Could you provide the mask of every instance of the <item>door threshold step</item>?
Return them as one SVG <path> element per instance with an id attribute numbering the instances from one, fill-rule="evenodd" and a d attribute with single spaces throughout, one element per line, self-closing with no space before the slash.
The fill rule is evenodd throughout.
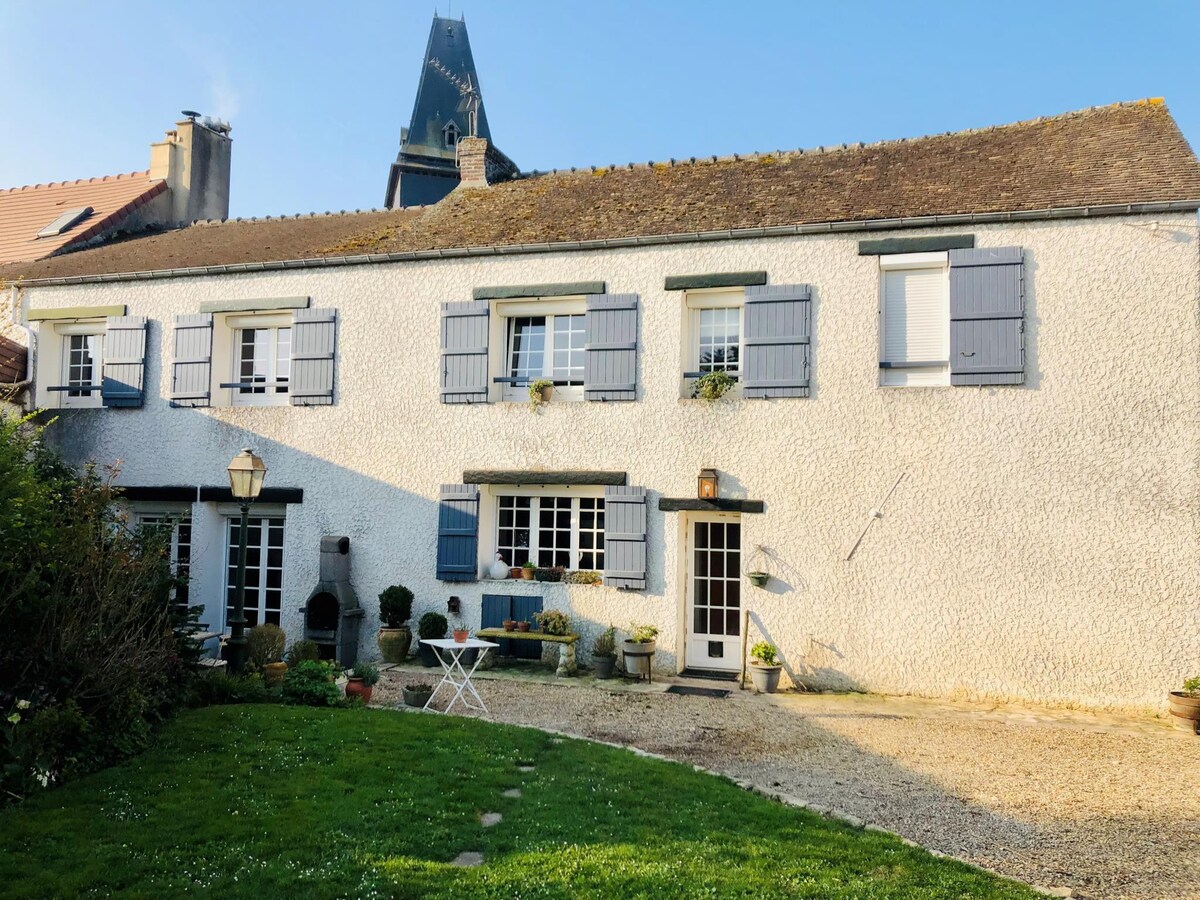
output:
<path id="1" fill-rule="evenodd" d="M 711 670 L 692 668 L 688 667 L 683 670 L 679 673 L 680 677 L 724 682 L 737 683 L 739 673 L 719 670 Z"/>

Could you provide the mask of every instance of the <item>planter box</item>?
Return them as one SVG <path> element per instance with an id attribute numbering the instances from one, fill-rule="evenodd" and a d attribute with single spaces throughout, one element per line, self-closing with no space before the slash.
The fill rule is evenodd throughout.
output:
<path id="1" fill-rule="evenodd" d="M 1200 735 L 1200 697 L 1190 697 L 1181 692 L 1170 692 L 1169 699 L 1169 711 L 1178 726 Z"/>

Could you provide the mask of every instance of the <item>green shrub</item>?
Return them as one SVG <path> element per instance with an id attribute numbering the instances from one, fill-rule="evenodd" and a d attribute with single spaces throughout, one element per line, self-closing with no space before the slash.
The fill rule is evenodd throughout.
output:
<path id="1" fill-rule="evenodd" d="M 648 643 L 652 642 L 657 638 L 659 631 L 654 625 L 640 625 L 635 623 L 630 625 L 630 636 L 629 640 L 636 643 Z"/>
<path id="2" fill-rule="evenodd" d="M 251 628 L 247 635 L 246 651 L 248 668 L 252 672 L 261 672 L 267 664 L 282 662 L 286 640 L 285 632 L 278 626 L 271 623 L 262 623 Z"/>
<path id="3" fill-rule="evenodd" d="M 335 683 L 337 669 L 334 664 L 326 661 L 302 661 L 294 668 L 289 668 L 282 685 L 282 695 L 285 702 L 295 705 L 324 706 L 338 706 L 343 696 Z"/>
<path id="4" fill-rule="evenodd" d="M 732 377 L 723 371 L 708 372 L 698 378 L 693 387 L 692 397 L 708 401 L 715 401 L 729 391 L 736 383 Z"/>
<path id="5" fill-rule="evenodd" d="M 378 683 L 380 679 L 380 673 L 378 668 L 374 665 L 370 663 L 358 663 L 350 671 L 349 676 L 353 678 L 361 679 L 366 687 L 371 687 Z"/>
<path id="6" fill-rule="evenodd" d="M 279 690 L 268 689 L 260 675 L 249 675 L 240 677 L 231 675 L 211 674 L 197 680 L 194 691 L 193 705 L 202 706 L 254 703 L 264 703 L 279 699 Z"/>
<path id="7" fill-rule="evenodd" d="M 570 571 L 565 574 L 563 579 L 566 583 L 577 584 L 598 584 L 602 583 L 602 577 L 600 573 L 596 571 L 586 570 Z"/>
<path id="8" fill-rule="evenodd" d="M 379 596 L 380 619 L 384 622 L 386 628 L 400 628 L 410 619 L 414 596 L 411 590 L 401 585 L 392 585 L 385 589 Z"/>
<path id="9" fill-rule="evenodd" d="M 312 639 L 303 639 L 294 642 L 287 652 L 286 661 L 290 667 L 297 667 L 301 662 L 310 661 L 318 661 L 320 658 L 318 645 Z"/>
<path id="10" fill-rule="evenodd" d="M 1193 697 L 1200 696 L 1200 676 L 1186 679 L 1183 683 L 1183 692 Z"/>
<path id="11" fill-rule="evenodd" d="M 566 614 L 557 610 L 550 610 L 535 613 L 534 618 L 543 632 L 548 635 L 563 636 L 570 634 L 570 620 Z"/>
<path id="12" fill-rule="evenodd" d="M 448 629 L 448 621 L 444 615 L 431 611 L 424 614 L 419 621 L 418 628 L 419 639 L 425 640 L 440 639 L 445 637 Z"/>
<path id="13" fill-rule="evenodd" d="M 750 653 L 751 658 L 766 666 L 774 666 L 779 664 L 778 659 L 778 649 L 772 644 L 765 641 L 759 641 L 752 646 Z"/>

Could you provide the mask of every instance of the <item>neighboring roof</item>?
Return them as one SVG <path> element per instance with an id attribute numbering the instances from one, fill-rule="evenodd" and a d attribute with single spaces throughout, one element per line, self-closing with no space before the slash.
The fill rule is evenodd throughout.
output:
<path id="1" fill-rule="evenodd" d="M 201 225 L 69 254 L 25 266 L 0 268 L 0 278 L 56 279 L 247 263 L 259 268 L 283 260 L 317 259 L 316 265 L 374 260 L 366 255 L 453 255 L 545 251 L 549 249 L 823 231 L 1113 213 L 1139 208 L 1200 209 L 1200 165 L 1162 101 L 1138 101 L 985 129 L 898 141 L 680 163 L 657 163 L 536 175 L 479 189 L 460 188 L 440 203 L 423 209 L 333 217 L 326 244 L 304 231 L 320 218 Z"/>
<path id="2" fill-rule="evenodd" d="M 0 336 L 0 385 L 12 384 L 26 378 L 26 366 L 27 348 L 7 338 Z"/>
<path id="3" fill-rule="evenodd" d="M 165 180 L 151 180 L 148 171 L 99 178 L 25 186 L 0 191 L 0 265 L 44 258 L 72 245 L 85 241 L 117 225 L 134 210 L 166 189 Z M 58 235 L 38 238 L 38 234 L 66 211 L 91 207 L 92 213 Z"/>

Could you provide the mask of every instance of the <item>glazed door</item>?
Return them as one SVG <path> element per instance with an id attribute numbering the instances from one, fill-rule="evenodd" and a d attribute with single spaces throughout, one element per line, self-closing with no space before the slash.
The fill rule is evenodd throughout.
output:
<path id="1" fill-rule="evenodd" d="M 687 624 L 686 665 L 691 668 L 736 671 L 740 669 L 740 649 L 742 610 L 741 589 L 741 536 L 740 519 L 733 515 L 715 515 L 695 519 L 689 523 L 687 595 Z"/>

